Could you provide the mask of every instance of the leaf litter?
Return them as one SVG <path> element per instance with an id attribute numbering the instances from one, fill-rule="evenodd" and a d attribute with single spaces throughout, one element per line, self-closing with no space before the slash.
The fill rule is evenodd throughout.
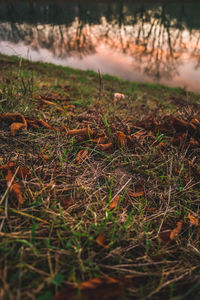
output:
<path id="1" fill-rule="evenodd" d="M 167 291 L 168 286 L 177 282 L 183 286 L 187 283 L 187 274 L 194 274 L 194 278 L 198 278 L 199 264 L 198 260 L 199 242 L 199 173 L 200 122 L 199 114 L 180 110 L 171 115 L 158 114 L 150 110 L 148 116 L 135 114 L 127 112 L 126 103 L 129 99 L 123 94 L 115 99 L 115 107 L 121 106 L 116 117 L 103 106 L 96 104 L 92 107 L 79 110 L 70 103 L 70 97 L 62 97 L 56 93 L 38 97 L 39 109 L 36 114 L 4 113 L 0 115 L 0 128 L 2 135 L 1 152 L 2 164 L 0 168 L 2 197 L 8 188 L 8 205 L 9 219 L 4 218 L 5 208 L 1 205 L 7 201 L 4 197 L 0 207 L 1 219 L 0 232 L 4 245 L 13 238 L 18 243 L 22 243 L 23 271 L 38 275 L 38 283 L 42 281 L 45 291 L 50 287 L 49 278 L 57 273 L 63 275 L 64 279 L 63 283 L 55 282 L 57 292 L 53 292 L 55 300 L 66 299 L 80 299 L 106 299 L 125 297 L 138 299 L 145 288 L 147 297 L 153 293 L 158 297 Z M 42 254 L 38 261 L 35 257 L 30 244 L 39 249 Z M 189 239 L 194 253 L 186 246 L 185 239 Z M 39 112 L 44 109 L 46 117 L 38 117 Z M 27 283 L 30 291 L 35 295 L 32 284 Z M 152 284 L 146 285 L 146 279 L 153 278 Z M 107 114 L 107 123 L 102 123 L 102 117 Z M 174 288 L 175 295 L 180 295 L 179 289 Z M 184 215 L 182 219 L 177 219 L 177 214 Z M 108 207 L 108 198 L 113 200 Z M 14 256 L 9 249 L 8 255 Z M 65 114 L 66 110 L 73 114 Z"/>

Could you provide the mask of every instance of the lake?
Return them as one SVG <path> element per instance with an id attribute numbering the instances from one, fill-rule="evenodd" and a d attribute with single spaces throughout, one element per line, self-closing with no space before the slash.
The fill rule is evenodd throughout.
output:
<path id="1" fill-rule="evenodd" d="M 118 76 L 132 81 L 161 83 L 173 86 L 180 86 L 190 90 L 200 92 L 200 3 L 196 1 L 166 1 L 162 2 L 138 1 L 57 1 L 10 1 L 0 1 L 0 52 L 5 54 L 21 56 L 36 61 L 43 61 L 86 70 L 90 69 Z"/>

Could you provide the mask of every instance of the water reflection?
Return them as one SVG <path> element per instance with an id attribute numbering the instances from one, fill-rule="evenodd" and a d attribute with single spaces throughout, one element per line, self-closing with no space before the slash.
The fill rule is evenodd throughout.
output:
<path id="1" fill-rule="evenodd" d="M 19 1 L 21 2 L 6 2 L 0 3 L 0 51 L 12 54 L 13 47 L 18 54 L 26 56 L 28 47 L 30 57 L 34 59 L 43 59 L 62 64 L 85 69 L 90 68 L 120 76 L 129 79 L 141 81 L 151 81 L 165 83 L 172 85 L 185 85 L 190 89 L 200 91 L 200 21 L 198 17 L 198 11 L 200 11 L 200 4 L 191 2 L 180 4 L 139 4 L 120 2 L 87 4 L 83 3 L 74 3 L 34 2 Z"/>

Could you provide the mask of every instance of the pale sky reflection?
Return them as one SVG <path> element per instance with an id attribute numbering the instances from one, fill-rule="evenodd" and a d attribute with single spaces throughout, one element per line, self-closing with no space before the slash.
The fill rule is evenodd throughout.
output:
<path id="1" fill-rule="evenodd" d="M 9 55 L 17 55 L 35 61 L 51 62 L 56 64 L 78 68 L 84 70 L 89 69 L 121 77 L 128 80 L 143 82 L 157 82 L 173 86 L 181 86 L 187 89 L 200 92 L 200 51 L 199 46 L 200 36 L 200 32 L 196 30 L 190 32 L 186 29 L 180 31 L 171 27 L 168 31 L 161 23 L 151 32 L 153 20 L 148 24 L 143 25 L 140 21 L 134 26 L 119 26 L 115 24 L 110 24 L 106 22 L 105 18 L 102 18 L 102 24 L 90 26 L 87 24 L 81 28 L 77 18 L 73 23 L 72 26 L 68 27 L 48 24 L 31 26 L 27 24 L 16 24 L 17 30 L 25 32 L 23 42 L 15 35 L 15 42 L 9 40 L 9 33 L 12 29 L 8 23 L 2 23 L 7 36 L 0 36 L 0 52 Z M 26 33 L 31 31 L 32 36 L 31 40 Z"/>

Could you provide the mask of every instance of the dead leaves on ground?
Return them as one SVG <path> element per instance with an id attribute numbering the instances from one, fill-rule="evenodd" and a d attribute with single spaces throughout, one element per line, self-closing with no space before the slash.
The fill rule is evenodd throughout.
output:
<path id="1" fill-rule="evenodd" d="M 96 239 L 97 244 L 103 247 L 104 248 L 108 249 L 109 247 L 110 246 L 106 245 L 106 238 L 104 234 L 102 233 L 100 233 Z"/>
<path id="2" fill-rule="evenodd" d="M 199 219 L 195 217 L 190 213 L 188 214 L 188 218 L 190 221 L 191 225 L 195 226 L 199 226 Z"/>
<path id="3" fill-rule="evenodd" d="M 83 282 L 82 282 L 79 287 L 77 283 L 74 284 L 64 288 L 54 296 L 53 300 L 68 300 L 66 299 L 75 300 L 81 299 L 84 300 L 108 300 L 114 297 L 118 297 L 122 296 L 126 289 L 130 287 L 132 287 L 131 286 L 133 282 L 131 278 L 126 276 L 116 277 L 115 278 L 107 276 L 103 277 L 93 278 L 87 281 Z"/>
<path id="4" fill-rule="evenodd" d="M 88 151 L 87 147 L 86 149 L 83 149 L 79 151 L 76 157 L 76 160 L 77 164 L 81 164 L 86 156 L 87 156 L 88 152 Z"/>
<path id="5" fill-rule="evenodd" d="M 199 219 L 192 214 L 190 213 L 188 213 L 187 219 L 183 220 L 185 219 L 183 217 L 179 219 L 176 223 L 176 226 L 172 229 L 171 230 L 167 228 L 166 224 L 163 225 L 161 230 L 159 234 L 159 238 L 160 238 L 162 242 L 166 243 L 170 243 L 169 242 L 177 239 L 181 232 L 183 228 L 184 222 L 185 224 L 187 220 L 187 225 L 189 220 L 190 225 L 195 226 L 193 227 L 198 227 L 199 225 Z"/>
<path id="6" fill-rule="evenodd" d="M 176 223 L 176 227 L 170 232 L 170 239 L 173 240 L 176 238 L 177 238 L 177 237 L 181 231 L 183 223 L 183 219 L 181 219 Z"/>
<path id="7" fill-rule="evenodd" d="M 14 194 L 15 197 L 18 201 L 21 206 L 24 202 L 24 201 L 21 191 L 21 187 L 19 183 L 18 183 L 14 180 L 14 176 L 9 168 L 7 174 L 5 177 L 7 184 L 8 189 L 9 187 L 10 192 Z"/>
<path id="8" fill-rule="evenodd" d="M 110 204 L 110 209 L 113 209 L 117 207 L 120 197 L 120 195 L 116 195 L 118 196 L 115 196 L 112 200 Z"/>
<path id="9" fill-rule="evenodd" d="M 6 183 L 8 189 L 14 197 L 18 202 L 21 206 L 24 202 L 24 200 L 22 195 L 21 186 L 18 182 L 15 181 L 15 177 L 17 177 L 19 179 L 30 179 L 32 176 L 30 172 L 27 168 L 19 166 L 17 166 L 12 162 L 9 161 L 1 166 L 0 167 L 0 172 L 4 172 L 5 173 L 5 177 Z"/>
<path id="10" fill-rule="evenodd" d="M 0 120 L 8 121 L 10 124 L 11 122 L 10 127 L 11 135 L 14 136 L 20 132 L 20 130 L 27 130 L 28 126 L 30 128 L 36 128 L 43 127 L 47 128 L 51 130 L 56 130 L 56 128 L 52 126 L 45 121 L 40 119 L 33 119 L 25 118 L 22 114 L 14 113 L 5 113 L 0 115 Z M 20 121 L 22 122 L 16 122 L 17 121 L 21 120 Z M 14 120 L 15 122 L 13 122 Z"/>
<path id="11" fill-rule="evenodd" d="M 28 130 L 27 129 L 27 122 L 25 118 L 22 114 L 16 113 L 5 113 L 0 115 L 0 120 L 4 120 L 12 122 L 13 121 L 18 121 L 20 120 L 22 122 L 15 122 L 11 123 L 10 127 L 11 135 L 14 136 L 18 133 L 20 129 Z"/>

